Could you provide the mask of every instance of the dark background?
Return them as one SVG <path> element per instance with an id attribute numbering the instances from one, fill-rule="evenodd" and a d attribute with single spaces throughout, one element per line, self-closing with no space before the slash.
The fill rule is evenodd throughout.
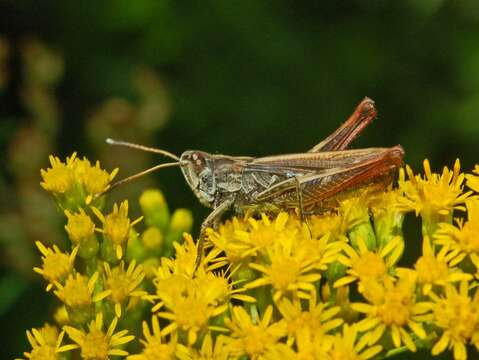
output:
<path id="1" fill-rule="evenodd" d="M 0 212 L 0 316 L 3 359 L 18 356 L 27 348 L 24 329 L 41 326 L 51 315 L 53 295 L 45 295 L 43 281 L 30 270 L 40 260 L 32 240 L 61 241 L 63 220 L 39 188 L 39 167 L 47 167 L 47 154 L 54 153 L 63 157 L 77 151 L 93 160 L 100 158 L 108 169 L 120 166 L 120 178 L 162 160 L 134 152 L 111 149 L 102 142 L 107 135 L 164 148 L 178 154 L 187 149 L 199 149 L 215 153 L 257 156 L 305 151 L 329 134 L 346 119 L 363 96 L 374 98 L 379 112 L 378 120 L 355 142 L 354 147 L 402 145 L 406 151 L 405 161 L 420 171 L 422 159 L 429 158 L 436 171 L 460 157 L 464 170 L 470 171 L 477 160 L 479 93 L 479 2 L 473 0 L 379 1 L 209 1 L 125 0 L 93 2 L 55 1 L 2 1 L 0 5 Z M 160 185 L 172 207 L 187 207 L 193 210 L 197 225 L 206 214 L 187 187 L 178 171 L 170 169 L 142 181 Z M 133 203 L 143 187 L 138 183 L 119 190 L 118 198 L 128 197 Z"/>

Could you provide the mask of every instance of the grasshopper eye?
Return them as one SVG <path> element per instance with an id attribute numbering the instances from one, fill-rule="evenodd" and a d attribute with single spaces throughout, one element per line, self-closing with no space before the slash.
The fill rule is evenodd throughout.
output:
<path id="1" fill-rule="evenodd" d="M 203 155 L 199 152 L 192 152 L 189 158 L 193 166 L 201 171 L 201 170 L 205 165 L 205 159 Z"/>

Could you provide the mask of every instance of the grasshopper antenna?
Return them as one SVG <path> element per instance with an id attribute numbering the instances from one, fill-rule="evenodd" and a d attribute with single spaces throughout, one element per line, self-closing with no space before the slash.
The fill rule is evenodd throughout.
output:
<path id="1" fill-rule="evenodd" d="M 124 141 L 116 140 L 109 138 L 105 140 L 107 144 L 116 146 L 120 146 L 132 148 L 144 151 L 163 155 L 168 157 L 174 160 L 179 161 L 179 157 L 165 150 L 149 147 L 137 144 Z"/>
<path id="2" fill-rule="evenodd" d="M 147 174 L 152 173 L 159 170 L 163 168 L 182 166 L 181 162 L 177 161 L 179 162 L 176 162 L 160 164 L 145 170 L 113 183 L 110 187 L 101 193 L 97 194 L 96 197 L 100 196 L 110 191 L 120 185 L 127 182 L 134 180 Z"/>
<path id="3" fill-rule="evenodd" d="M 114 183 L 110 186 L 104 191 L 95 195 L 95 199 L 101 196 L 115 188 L 125 183 L 136 179 L 143 176 L 154 172 L 164 168 L 181 166 L 182 164 L 179 157 L 167 151 L 124 141 L 115 140 L 110 138 L 106 138 L 106 143 L 110 145 L 120 146 L 132 148 L 144 151 L 163 155 L 175 160 L 175 162 L 165 163 L 157 165 L 123 179 L 118 181 Z"/>

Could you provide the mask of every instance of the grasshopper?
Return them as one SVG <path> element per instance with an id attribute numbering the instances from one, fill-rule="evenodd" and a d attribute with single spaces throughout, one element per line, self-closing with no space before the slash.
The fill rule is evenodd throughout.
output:
<path id="1" fill-rule="evenodd" d="M 238 212 L 250 206 L 260 210 L 298 208 L 302 221 L 306 214 L 333 208 L 339 195 L 347 191 L 373 183 L 378 184 L 384 188 L 391 183 L 394 172 L 401 166 L 404 151 L 400 144 L 390 148 L 372 148 L 345 150 L 349 145 L 377 115 L 374 103 L 370 98 L 364 98 L 350 117 L 332 134 L 305 153 L 301 153 L 271 156 L 257 158 L 245 156 L 232 156 L 216 154 L 193 150 L 184 151 L 180 157 L 163 150 L 111 139 L 107 139 L 107 144 L 125 146 L 164 155 L 174 160 L 174 162 L 161 164 L 113 184 L 110 189 L 122 183 L 166 167 L 179 166 L 187 183 L 200 202 L 213 210 L 202 223 L 198 242 L 197 267 L 201 261 L 206 228 L 216 227 L 224 212 L 231 208 Z"/>

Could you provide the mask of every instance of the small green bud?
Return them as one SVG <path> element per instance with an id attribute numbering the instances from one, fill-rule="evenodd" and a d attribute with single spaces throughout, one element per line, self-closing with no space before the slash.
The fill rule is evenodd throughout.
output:
<path id="1" fill-rule="evenodd" d="M 181 234 L 184 232 L 190 232 L 193 224 L 193 217 L 191 211 L 187 209 L 180 208 L 175 210 L 172 216 L 170 227 L 170 231 L 178 232 Z"/>
<path id="2" fill-rule="evenodd" d="M 186 209 L 177 209 L 173 214 L 171 221 L 169 230 L 165 240 L 163 256 L 170 256 L 173 252 L 173 243 L 176 242 L 181 243 L 183 240 L 183 233 L 187 232 L 187 233 L 191 232 L 192 225 L 193 219 L 192 215 L 190 211 Z"/>
<path id="3" fill-rule="evenodd" d="M 150 227 L 144 231 L 141 237 L 141 240 L 144 247 L 146 249 L 149 251 L 160 253 L 163 243 L 163 236 L 161 230 L 155 227 Z"/>
<path id="4" fill-rule="evenodd" d="M 139 200 L 140 206 L 145 217 L 145 223 L 149 226 L 155 226 L 159 228 L 163 231 L 167 230 L 170 219 L 170 215 L 169 211 L 168 206 L 163 195 L 159 190 L 154 189 L 150 189 L 143 192 Z"/>
<path id="5" fill-rule="evenodd" d="M 160 265 L 160 259 L 157 257 L 151 257 L 142 262 L 143 269 L 145 273 L 146 278 L 151 280 L 152 279 L 156 276 L 155 270 L 156 271 Z"/>
<path id="6" fill-rule="evenodd" d="M 127 246 L 126 260 L 127 258 L 128 262 L 130 262 L 135 259 L 138 263 L 139 262 L 145 259 L 148 255 L 142 240 L 135 231 L 131 231 Z"/>
<path id="7" fill-rule="evenodd" d="M 373 227 L 370 221 L 368 221 L 355 226 L 348 232 L 348 236 L 350 240 L 352 246 L 357 250 L 359 249 L 358 244 L 359 239 L 363 240 L 369 250 L 373 250 L 377 248 L 377 243 L 376 238 Z"/>

